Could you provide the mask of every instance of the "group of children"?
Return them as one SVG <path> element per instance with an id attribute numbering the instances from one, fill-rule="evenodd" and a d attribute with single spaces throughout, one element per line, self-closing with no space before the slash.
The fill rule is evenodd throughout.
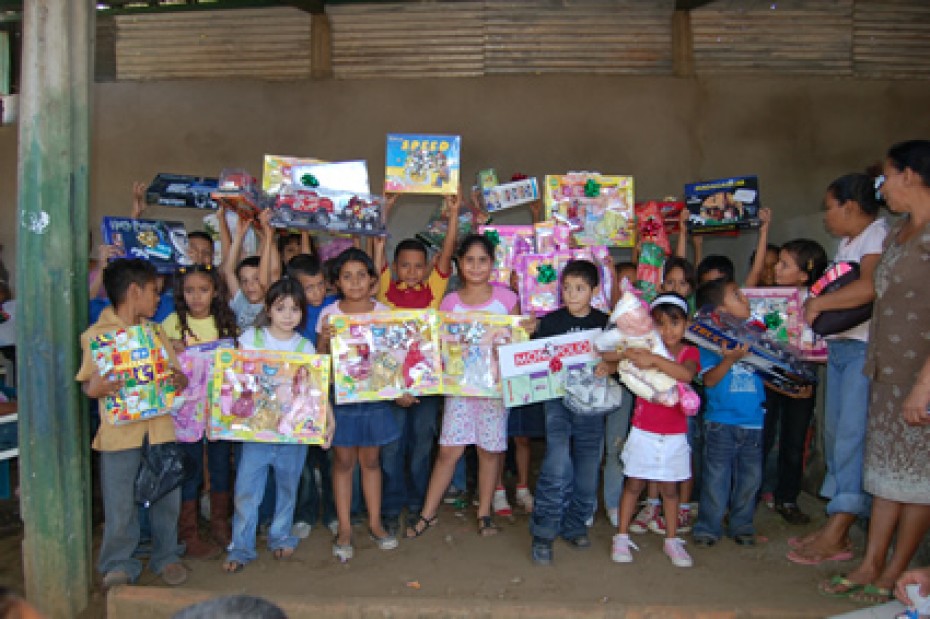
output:
<path id="1" fill-rule="evenodd" d="M 685 257 L 684 232 L 676 255 L 667 260 L 659 293 L 649 306 L 652 318 L 671 359 L 636 349 L 604 353 L 595 373 L 608 377 L 624 359 L 642 369 L 656 368 L 682 385 L 700 383 L 702 416 L 688 416 L 681 405 L 665 406 L 624 395 L 620 409 L 606 415 L 574 412 L 557 399 L 544 404 L 546 451 L 533 497 L 524 486 L 517 500 L 531 513 L 531 556 L 538 565 L 551 563 L 557 536 L 578 550 L 592 546 L 586 532 L 595 513 L 605 442 L 607 446 L 604 495 L 608 517 L 617 528 L 610 555 L 616 563 L 630 562 L 637 547 L 629 534 L 651 530 L 665 535 L 664 551 L 675 566 L 693 565 L 680 536 L 692 527 L 695 544 L 710 547 L 726 533 L 742 546 L 755 543 L 753 516 L 763 485 L 763 461 L 780 421 L 778 481 L 774 491 L 775 506 L 789 523 L 806 522 L 796 503 L 813 392 L 791 400 L 768 390 L 752 367 L 743 362 L 748 347 L 725 348 L 720 354 L 688 345 L 683 338 L 695 306 L 749 319 L 749 303 L 734 280 L 734 264 L 724 256 L 705 256 L 696 270 Z M 224 570 L 236 573 L 256 558 L 256 534 L 261 520 L 270 521 L 266 541 L 276 560 L 289 557 L 320 515 L 333 532 L 332 555 L 345 562 L 355 555 L 352 531 L 354 472 L 358 464 L 369 535 L 381 551 L 398 547 L 398 517 L 407 509 L 406 538 L 417 538 L 432 528 L 466 446 L 475 445 L 478 454 L 477 529 L 482 536 L 499 532 L 493 516 L 510 509 L 499 482 L 508 443 L 508 412 L 500 398 L 404 396 L 395 401 L 332 405 L 333 430 L 323 446 L 205 441 L 183 447 L 209 470 L 211 538 L 202 539 L 198 526 L 198 502 L 203 472 L 149 509 L 153 546 L 149 566 L 171 585 L 185 581 L 177 553 L 178 533 L 190 557 L 211 558 L 227 548 Z M 163 318 L 159 331 L 173 354 L 188 346 L 228 337 L 244 349 L 329 353 L 333 332 L 328 316 L 426 308 L 520 315 L 519 297 L 509 288 L 492 283 L 494 247 L 485 236 L 468 235 L 456 246 L 459 196 L 447 197 L 448 234 L 437 258 L 431 263 L 427 247 L 412 238 L 397 243 L 392 266 L 386 263 L 384 238 L 373 238 L 366 252 L 358 241 L 324 266 L 314 253 L 309 235 L 286 239 L 275 252 L 274 234 L 266 216 L 260 217 L 261 256 L 239 259 L 246 225 L 232 239 L 220 212 L 223 254 L 220 266 L 214 266 L 212 240 L 202 232 L 189 234 L 191 266 L 180 269 L 171 292 L 159 295 L 160 279 L 148 262 L 116 259 L 102 269 L 102 283 L 111 304 L 83 336 L 84 361 L 77 378 L 90 398 L 116 393 L 121 383 L 96 372 L 89 354 L 89 339 L 108 330 Z M 130 497 L 144 437 L 151 443 L 174 441 L 171 418 L 159 417 L 122 426 L 101 425 L 93 446 L 101 453 L 101 474 L 106 521 L 99 565 L 106 586 L 135 581 L 142 569 L 134 555 L 139 539 L 139 512 Z M 523 323 L 536 339 L 607 326 L 608 316 L 591 305 L 601 283 L 596 264 L 576 259 L 561 272 L 562 309 Z M 763 210 L 757 249 L 746 284 L 804 287 L 816 280 L 827 265 L 826 252 L 814 241 L 800 239 L 776 248 L 767 243 L 770 212 Z M 330 480 L 334 509 L 318 505 L 320 480 L 326 496 Z M 701 491 L 696 523 L 691 515 L 692 488 Z M 446 290 L 455 265 L 459 288 Z M 618 264 L 617 278 L 636 278 Z M 606 470 L 620 465 L 627 480 Z M 235 502 L 231 528 L 228 520 L 231 495 Z M 388 213 L 397 197 L 387 198 Z"/>

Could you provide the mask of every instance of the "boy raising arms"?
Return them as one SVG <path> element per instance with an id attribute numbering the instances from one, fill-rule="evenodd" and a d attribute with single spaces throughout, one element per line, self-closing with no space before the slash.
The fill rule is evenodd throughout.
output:
<path id="1" fill-rule="evenodd" d="M 436 435 L 440 398 L 436 396 L 418 398 L 406 394 L 396 400 L 393 409 L 397 423 L 402 430 L 400 439 L 382 448 L 383 488 L 382 519 L 387 532 L 395 535 L 399 527 L 398 519 L 403 508 L 407 506 L 411 522 L 422 508 L 430 476 L 430 455 Z M 430 268 L 427 249 L 420 241 L 413 239 L 402 240 L 395 249 L 393 267 L 398 279 L 391 278 L 391 270 L 385 260 L 385 237 L 374 238 L 373 256 L 376 269 L 380 274 L 378 300 L 392 309 L 437 309 L 444 295 L 452 267 L 452 258 L 455 248 L 460 200 L 458 195 L 445 196 L 445 203 L 448 226 L 442 249 L 434 267 Z M 396 194 L 387 197 L 385 212 L 386 219 L 397 198 Z M 409 455 L 409 470 L 405 470 L 405 464 Z M 409 488 L 406 480 L 408 475 L 411 482 Z"/>
<path id="2" fill-rule="evenodd" d="M 101 423 L 92 446 L 100 453 L 101 488 L 105 519 L 98 569 L 104 574 L 103 585 L 104 591 L 115 585 L 132 583 L 137 580 L 142 570 L 141 563 L 133 557 L 140 537 L 139 510 L 134 501 L 134 481 L 141 462 L 143 441 L 147 435 L 150 444 L 175 442 L 174 424 L 170 416 L 164 415 L 123 425 L 114 425 L 105 420 Z M 105 376 L 99 374 L 90 349 L 90 342 L 97 336 L 134 325 L 148 324 L 154 331 L 167 352 L 173 373 L 172 380 L 179 391 L 186 386 L 186 378 L 180 370 L 169 341 L 158 325 L 149 322 L 158 305 L 155 268 L 148 262 L 138 259 L 121 259 L 110 263 L 103 271 L 103 284 L 112 305 L 102 311 L 98 321 L 81 335 L 82 363 L 76 378 L 89 398 L 97 399 L 117 394 L 123 385 L 110 374 Z M 150 514 L 153 546 L 149 566 L 168 585 L 179 585 L 186 581 L 187 573 L 178 556 L 178 521 L 180 509 L 180 487 L 150 505 Z"/>

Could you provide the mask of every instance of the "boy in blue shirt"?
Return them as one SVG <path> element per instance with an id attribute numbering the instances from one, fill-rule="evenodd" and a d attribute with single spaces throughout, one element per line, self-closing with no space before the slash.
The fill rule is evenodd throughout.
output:
<path id="1" fill-rule="evenodd" d="M 756 544 L 753 520 L 757 497 L 763 478 L 763 438 L 765 393 L 762 379 L 754 369 L 741 361 L 749 352 L 748 346 L 724 347 L 720 354 L 701 348 L 700 361 L 706 397 L 703 465 L 699 515 L 693 530 L 694 544 L 706 547 L 714 545 L 723 535 L 722 521 L 728 510 L 728 533 L 738 545 L 749 546 Z M 697 291 L 698 308 L 711 307 L 716 311 L 743 320 L 750 318 L 750 304 L 735 282 L 724 278 L 704 283 Z"/>

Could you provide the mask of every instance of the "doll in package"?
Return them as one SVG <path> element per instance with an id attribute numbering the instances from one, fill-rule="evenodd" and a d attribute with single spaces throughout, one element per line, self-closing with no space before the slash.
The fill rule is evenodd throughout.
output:
<path id="1" fill-rule="evenodd" d="M 535 252 L 535 233 L 533 225 L 503 225 L 501 226 L 483 226 L 479 227 L 479 233 L 484 235 L 494 247 L 494 253 L 495 263 L 491 281 L 509 286 L 511 273 L 514 268 L 517 256 Z"/>
<path id="2" fill-rule="evenodd" d="M 213 374 L 215 351 L 219 348 L 232 348 L 234 344 L 232 339 L 223 339 L 212 342 L 193 345 L 178 354 L 178 359 L 182 371 L 188 379 L 188 385 L 175 399 L 171 412 L 174 422 L 177 441 L 184 443 L 196 442 L 202 439 L 206 428 L 209 383 Z"/>
<path id="3" fill-rule="evenodd" d="M 555 254 L 523 254 L 517 257 L 515 268 L 519 276 L 519 286 L 521 309 L 526 313 L 531 313 L 537 316 L 546 314 L 559 308 L 560 298 L 559 265 Z"/>
<path id="4" fill-rule="evenodd" d="M 528 333 L 519 325 L 524 317 L 494 315 L 477 312 L 441 313 L 440 342 L 442 354 L 444 393 L 451 395 L 490 397 L 501 397 L 501 382 L 497 347 L 507 344 L 528 341 Z"/>

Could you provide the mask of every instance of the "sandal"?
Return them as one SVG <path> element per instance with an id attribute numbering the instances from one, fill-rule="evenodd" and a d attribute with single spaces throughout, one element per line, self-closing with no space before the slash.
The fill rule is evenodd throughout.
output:
<path id="1" fill-rule="evenodd" d="M 277 560 L 282 560 L 287 559 L 294 555 L 296 549 L 292 548 L 278 548 L 273 551 L 273 557 Z"/>
<path id="2" fill-rule="evenodd" d="M 837 575 L 828 580 L 822 581 L 818 584 L 818 589 L 821 594 L 831 597 L 835 597 L 839 598 L 848 597 L 864 588 L 866 585 L 856 583 L 841 575 Z"/>
<path id="3" fill-rule="evenodd" d="M 438 516 L 434 515 L 433 517 L 427 518 L 421 514 L 412 525 L 408 525 L 405 537 L 410 539 L 419 537 L 438 524 Z"/>
<path id="4" fill-rule="evenodd" d="M 500 529 L 494 522 L 492 516 L 483 516 L 478 518 L 478 532 L 481 537 L 489 537 L 498 534 Z"/>
<path id="5" fill-rule="evenodd" d="M 894 593 L 892 589 L 871 584 L 868 584 L 849 595 L 849 600 L 859 604 L 873 606 L 885 603 L 891 601 L 894 597 Z"/>
<path id="6" fill-rule="evenodd" d="M 229 574 L 233 574 L 241 572 L 244 568 L 244 564 L 238 561 L 231 560 L 225 562 L 222 567 L 225 572 Z"/>

